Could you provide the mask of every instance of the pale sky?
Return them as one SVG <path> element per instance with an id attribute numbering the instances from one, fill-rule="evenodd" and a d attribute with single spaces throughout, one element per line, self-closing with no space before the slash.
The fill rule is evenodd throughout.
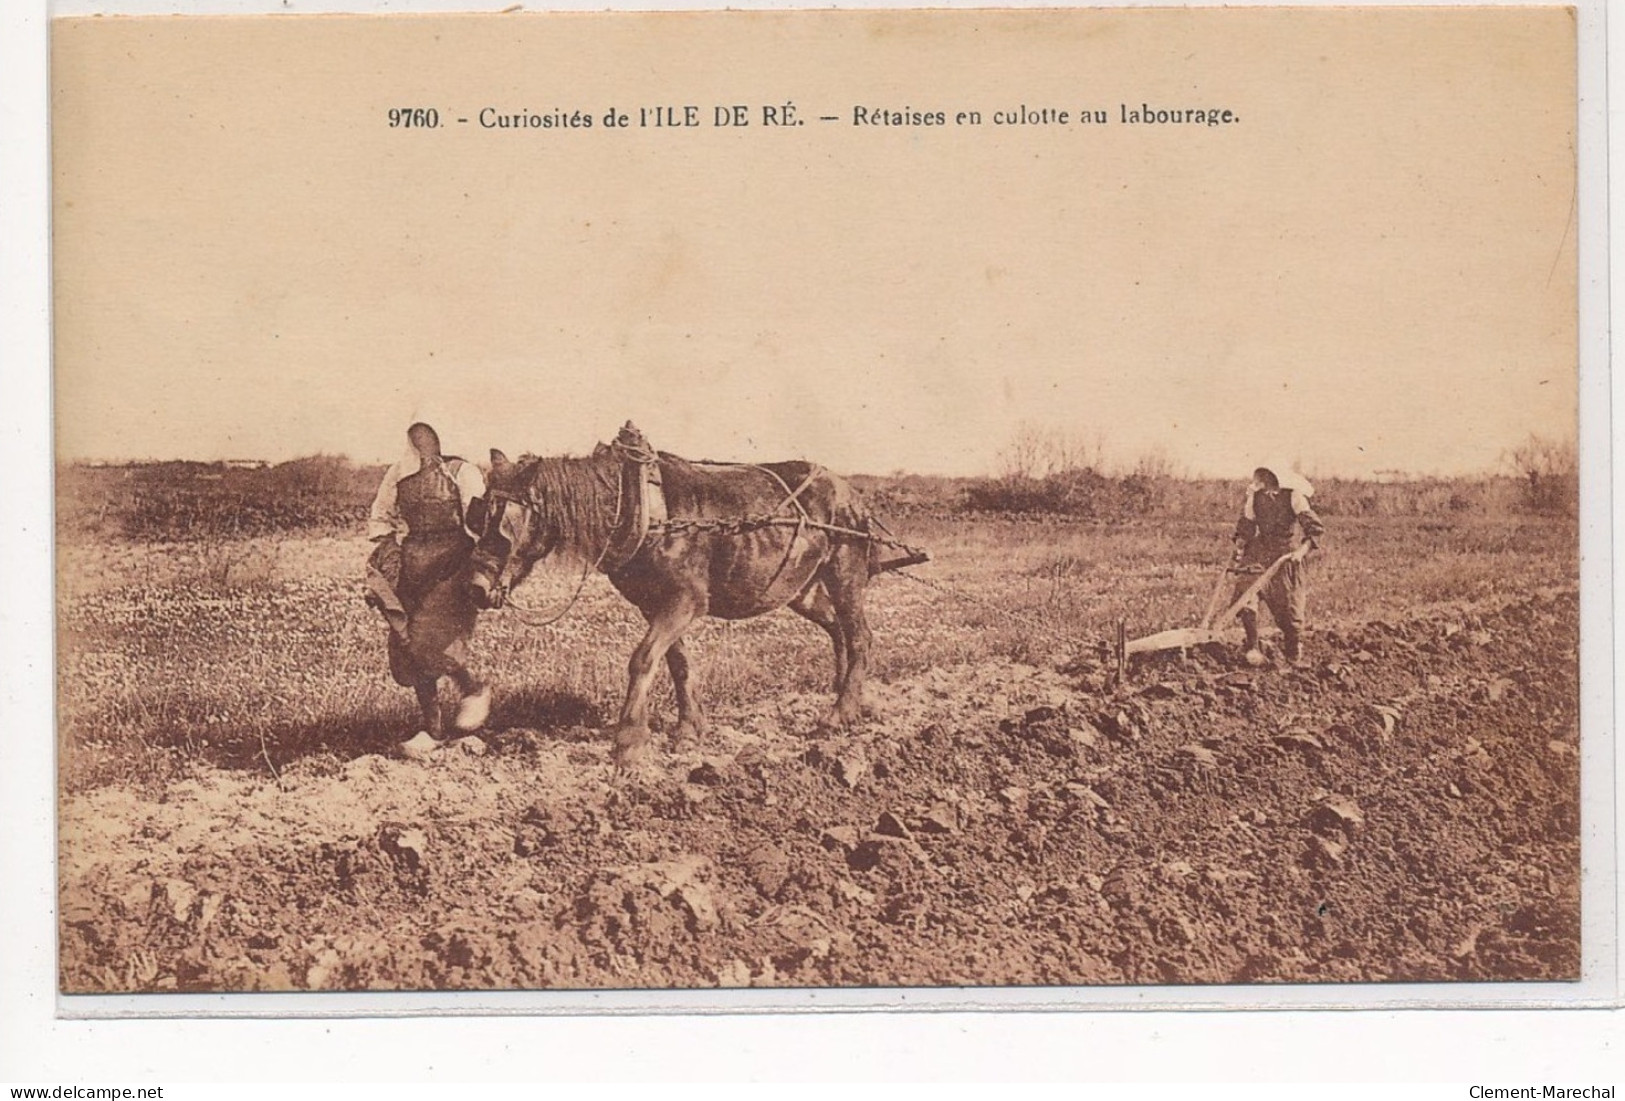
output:
<path id="1" fill-rule="evenodd" d="M 80 19 L 58 22 L 52 56 L 58 452 L 64 459 L 394 457 L 412 419 L 433 421 L 451 451 L 581 452 L 631 418 L 664 450 L 714 459 L 810 458 L 847 472 L 987 473 L 1023 424 L 1101 438 L 1119 460 L 1157 448 L 1192 473 L 1230 475 L 1285 456 L 1320 474 L 1481 471 L 1529 433 L 1572 437 L 1575 423 L 1574 26 L 1565 10 L 1517 8 L 998 12 Z M 1221 127 L 1123 124 L 1121 106 L 1141 105 L 1231 109 L 1241 121 Z M 661 104 L 698 106 L 702 127 L 604 129 L 603 113 Z M 591 130 L 482 129 L 485 107 L 505 113 L 591 112 Z M 1108 125 L 995 126 L 992 113 L 1024 107 L 1108 111 Z M 942 127 L 853 126 L 854 106 L 946 112 Z M 390 129 L 389 107 L 437 106 L 440 130 Z M 760 107 L 794 102 L 804 126 L 764 129 Z M 749 104 L 747 129 L 713 127 L 716 105 Z M 981 110 L 982 126 L 956 125 L 959 110 Z"/>

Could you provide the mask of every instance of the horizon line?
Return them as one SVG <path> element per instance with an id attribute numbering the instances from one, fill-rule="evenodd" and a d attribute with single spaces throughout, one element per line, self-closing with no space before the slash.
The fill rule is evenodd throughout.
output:
<path id="1" fill-rule="evenodd" d="M 335 460 L 356 468 L 388 467 L 395 459 L 356 459 L 346 453 L 319 451 L 280 460 L 249 457 L 202 459 L 181 457 L 141 458 L 55 457 L 56 467 L 133 468 L 175 464 L 247 469 L 267 469 L 315 459 Z M 1519 471 L 1492 468 L 1446 474 L 1393 468 L 1362 474 L 1299 471 L 1314 482 L 1353 482 L 1383 484 L 1462 481 L 1523 480 Z M 886 472 L 857 470 L 841 473 L 847 477 L 882 479 L 924 478 L 951 481 L 998 481 L 1013 475 L 994 473 L 946 473 L 897 469 Z M 1026 475 L 1035 482 L 1059 474 L 1089 471 L 1110 479 L 1123 479 L 1137 474 L 1131 464 L 1077 465 L 1039 475 Z M 1229 475 L 1174 471 L 1155 476 L 1179 482 L 1225 482 L 1246 480 L 1242 474 Z M 483 469 L 489 469 L 488 460 L 482 457 L 471 460 Z"/>

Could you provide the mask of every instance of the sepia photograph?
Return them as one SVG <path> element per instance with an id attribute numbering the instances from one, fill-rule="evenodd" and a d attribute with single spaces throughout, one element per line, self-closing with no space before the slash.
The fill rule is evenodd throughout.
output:
<path id="1" fill-rule="evenodd" d="M 50 23 L 56 663 L 57 981 L 62 996 L 513 991 L 997 991 L 1577 984 L 1584 977 L 1582 745 L 1581 712 L 1580 256 L 1576 15 L 1573 8 L 1478 6 L 60 17 Z"/>

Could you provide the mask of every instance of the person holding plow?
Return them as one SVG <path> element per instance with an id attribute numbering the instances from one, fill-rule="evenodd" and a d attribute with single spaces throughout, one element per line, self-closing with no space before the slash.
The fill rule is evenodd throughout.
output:
<path id="1" fill-rule="evenodd" d="M 1264 665 L 1265 659 L 1259 643 L 1257 601 L 1261 598 L 1283 635 L 1282 651 L 1287 662 L 1296 665 L 1302 660 L 1302 635 L 1306 611 L 1307 583 L 1305 559 L 1324 537 L 1324 525 L 1309 503 L 1313 490 L 1308 480 L 1284 465 L 1256 468 L 1233 535 L 1235 547 L 1232 569 L 1236 576 L 1233 601 L 1241 600 L 1262 573 L 1271 573 L 1262 588 L 1236 612 L 1245 633 L 1244 655 L 1248 665 Z"/>

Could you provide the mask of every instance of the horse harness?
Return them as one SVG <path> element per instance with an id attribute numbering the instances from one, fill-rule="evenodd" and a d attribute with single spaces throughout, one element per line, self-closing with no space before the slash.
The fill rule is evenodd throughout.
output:
<path id="1" fill-rule="evenodd" d="M 613 451 L 622 461 L 618 487 L 601 471 L 606 488 L 617 489 L 617 507 L 612 536 L 594 566 L 611 574 L 627 564 L 653 539 L 712 532 L 734 536 L 774 527 L 791 527 L 797 530 L 791 541 L 810 528 L 841 537 L 879 544 L 903 552 L 903 557 L 880 564 L 883 571 L 929 561 L 928 553 L 891 536 L 818 520 L 809 513 L 802 500 L 803 494 L 825 470 L 815 464 L 794 488 L 772 469 L 758 464 L 689 459 L 693 465 L 755 469 L 773 480 L 786 496 L 771 513 L 744 517 L 670 517 L 661 480 L 659 454 L 633 424 L 627 421 L 611 444 L 599 446 L 599 451 Z M 533 509 L 526 500 L 493 492 L 490 522 L 495 523 L 507 503 Z"/>
<path id="2" fill-rule="evenodd" d="M 642 548 L 651 534 L 667 521 L 668 514 L 657 453 L 638 429 L 628 420 L 608 449 L 622 459 L 620 485 L 616 488 L 601 471 L 600 476 L 608 487 L 617 489 L 617 512 L 610 539 L 598 563 L 608 572 L 614 572 L 631 561 Z"/>

